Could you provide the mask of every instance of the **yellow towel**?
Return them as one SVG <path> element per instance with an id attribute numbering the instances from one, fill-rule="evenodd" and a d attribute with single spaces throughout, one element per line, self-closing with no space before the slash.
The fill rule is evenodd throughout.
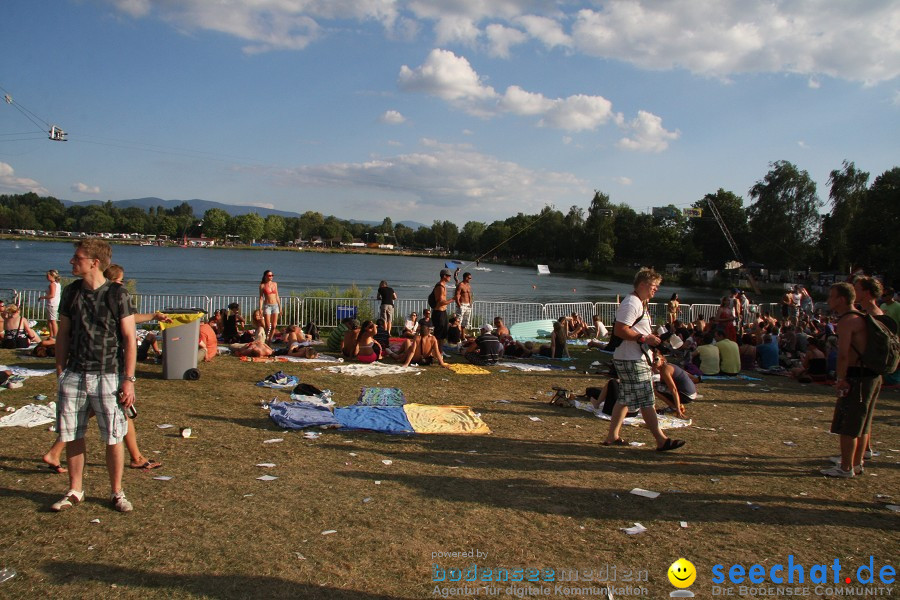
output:
<path id="1" fill-rule="evenodd" d="M 490 428 L 468 406 L 443 406 L 414 404 L 405 404 L 403 408 L 415 432 L 421 434 L 491 434 Z"/>
<path id="2" fill-rule="evenodd" d="M 448 368 L 458 374 L 490 374 L 490 371 L 479 366 L 470 364 L 447 364 Z"/>

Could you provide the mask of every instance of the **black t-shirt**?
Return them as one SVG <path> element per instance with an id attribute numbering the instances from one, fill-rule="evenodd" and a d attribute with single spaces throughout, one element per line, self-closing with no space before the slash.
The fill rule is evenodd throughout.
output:
<path id="1" fill-rule="evenodd" d="M 382 348 L 389 348 L 389 332 L 385 328 L 378 326 L 376 334 L 373 337 L 375 341 L 379 343 Z"/>
<path id="2" fill-rule="evenodd" d="M 377 295 L 381 302 L 381 304 L 388 305 L 393 305 L 395 292 L 391 287 L 384 286 L 377 289 Z"/>
<path id="3" fill-rule="evenodd" d="M 128 292 L 123 286 L 108 281 L 95 290 L 83 288 L 83 280 L 80 279 L 66 286 L 61 295 L 60 314 L 70 319 L 70 337 L 66 368 L 79 372 L 98 372 L 106 374 L 118 373 L 124 364 L 120 341 L 120 320 L 136 313 Z"/>
<path id="4" fill-rule="evenodd" d="M 459 327 L 449 327 L 447 335 L 447 342 L 450 344 L 459 344 L 461 341 L 461 331 Z"/>
<path id="5" fill-rule="evenodd" d="M 486 333 L 476 337 L 476 343 L 478 347 L 480 356 L 488 358 L 498 358 L 502 355 L 503 347 L 498 337 L 491 333 Z"/>

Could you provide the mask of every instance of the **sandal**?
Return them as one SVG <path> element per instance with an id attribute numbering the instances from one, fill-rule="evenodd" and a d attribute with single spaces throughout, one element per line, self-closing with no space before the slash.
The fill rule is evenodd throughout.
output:
<path id="1" fill-rule="evenodd" d="M 62 474 L 67 473 L 67 469 L 59 464 L 46 464 L 46 468 L 47 468 L 52 472 L 56 474 Z"/>
<path id="2" fill-rule="evenodd" d="M 677 449 L 685 445 L 686 442 L 683 440 L 667 438 L 663 445 L 663 446 L 657 448 L 656 451 L 661 452 Z"/>
<path id="3" fill-rule="evenodd" d="M 130 465 L 130 468 L 135 469 L 147 470 L 151 470 L 163 466 L 159 462 L 152 460 L 146 460 L 146 462 L 140 465 L 134 466 L 136 465 Z"/>
<path id="4" fill-rule="evenodd" d="M 626 446 L 630 444 L 626 441 L 620 438 L 619 438 L 611 442 L 605 441 L 601 443 L 601 445 L 606 446 Z"/>

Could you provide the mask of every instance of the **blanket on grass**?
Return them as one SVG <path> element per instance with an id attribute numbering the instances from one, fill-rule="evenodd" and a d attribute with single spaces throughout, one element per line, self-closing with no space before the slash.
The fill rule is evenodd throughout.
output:
<path id="1" fill-rule="evenodd" d="M 414 433 L 414 430 L 402 406 L 350 406 L 334 409 L 334 416 L 343 428 L 355 430 L 369 430 L 384 433 Z"/>
<path id="2" fill-rule="evenodd" d="M 368 387 L 361 389 L 359 397 L 356 403 L 357 406 L 401 406 L 406 404 L 406 399 L 401 389 L 396 388 Z"/>
<path id="3" fill-rule="evenodd" d="M 490 374 L 490 371 L 479 366 L 470 364 L 448 364 L 448 368 L 457 374 L 466 375 L 477 375 Z"/>
<path id="4" fill-rule="evenodd" d="M 417 404 L 413 403 L 403 406 L 407 417 L 415 432 L 421 434 L 490 434 L 491 430 L 484 421 L 467 406 L 438 406 Z"/>
<path id="5" fill-rule="evenodd" d="M 672 429 L 688 427 L 693 423 L 691 419 L 684 420 L 667 414 L 665 415 L 656 415 L 661 429 Z M 597 417 L 607 421 L 611 420 L 611 416 L 606 414 L 599 410 L 595 410 L 590 402 L 584 402 L 577 400 L 573 400 L 575 408 L 589 412 L 593 414 Z M 626 417 L 623 424 L 638 427 L 646 425 L 644 419 L 639 415 L 634 417 Z"/>
<path id="6" fill-rule="evenodd" d="M 376 376 L 400 374 L 415 373 L 421 372 L 421 369 L 414 367 L 405 367 L 397 365 L 388 365 L 376 363 L 370 364 L 346 364 L 338 366 L 323 367 L 328 371 L 334 373 L 357 376 Z"/>
<path id="7" fill-rule="evenodd" d="M 302 429 L 308 427 L 317 427 L 332 428 L 341 426 L 328 406 L 299 401 L 293 402 L 280 402 L 274 401 L 269 404 L 270 418 L 281 427 L 288 429 Z"/>
<path id="8" fill-rule="evenodd" d="M 760 381 L 763 379 L 756 377 L 748 376 L 740 373 L 734 376 L 724 375 L 703 375 L 703 380 L 739 380 Z"/>
<path id="9" fill-rule="evenodd" d="M 247 357 L 245 356 L 239 357 L 241 361 L 248 362 L 266 363 L 279 362 L 312 363 L 342 363 L 343 359 L 320 354 L 315 358 L 310 359 L 306 358 L 286 356 L 256 357 Z"/>
<path id="10" fill-rule="evenodd" d="M 55 372 L 55 368 L 49 369 L 39 369 L 17 366 L 10 366 L 0 365 L 0 371 L 9 370 L 11 371 L 13 375 L 17 375 L 25 377 L 40 376 L 45 376 Z"/>
<path id="11" fill-rule="evenodd" d="M 12 413 L 0 418 L 0 427 L 8 427 L 17 426 L 30 428 L 56 422 L 56 402 L 51 402 L 46 405 L 30 404 L 24 406 Z"/>

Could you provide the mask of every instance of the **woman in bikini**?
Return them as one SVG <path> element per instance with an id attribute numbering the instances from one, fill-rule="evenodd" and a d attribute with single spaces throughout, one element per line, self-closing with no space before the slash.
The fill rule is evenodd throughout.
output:
<path id="1" fill-rule="evenodd" d="M 436 362 L 441 366 L 447 368 L 442 355 L 437 339 L 431 333 L 431 327 L 427 325 L 420 325 L 419 332 L 420 335 L 413 341 L 407 341 L 403 349 L 406 353 L 403 366 L 408 366 L 413 362 L 422 365 L 430 365 Z"/>
<path id="2" fill-rule="evenodd" d="M 274 275 L 270 270 L 266 270 L 259 287 L 259 308 L 263 313 L 265 323 L 266 341 L 270 342 L 274 339 L 279 314 L 281 311 L 281 307 L 277 283 L 273 281 Z"/>
<path id="3" fill-rule="evenodd" d="M 376 323 L 370 320 L 365 320 L 360 328 L 356 343 L 356 357 L 359 362 L 364 363 L 372 363 L 376 361 L 381 357 L 382 351 L 380 344 L 374 340 L 374 336 L 377 332 L 377 327 Z"/>

